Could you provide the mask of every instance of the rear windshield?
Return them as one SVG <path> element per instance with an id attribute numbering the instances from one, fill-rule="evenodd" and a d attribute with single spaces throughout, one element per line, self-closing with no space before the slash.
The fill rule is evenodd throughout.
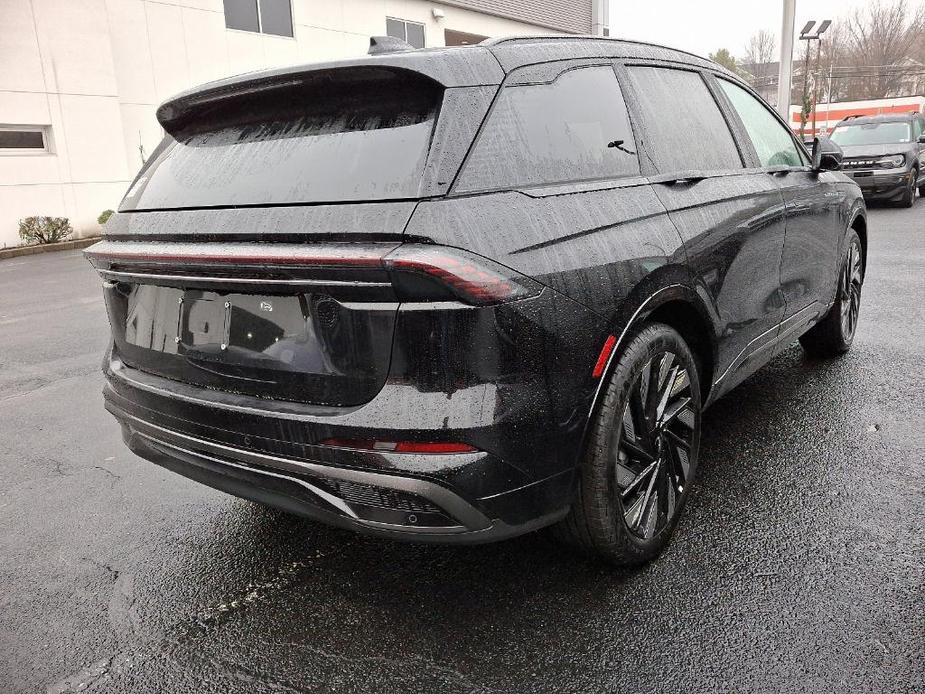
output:
<path id="1" fill-rule="evenodd" d="M 842 146 L 863 145 L 875 145 L 901 143 L 911 143 L 911 129 L 909 122 L 894 121 L 892 122 L 880 122 L 852 125 L 840 125 L 835 127 L 831 135 L 831 140 Z"/>
<path id="2" fill-rule="evenodd" d="M 376 69 L 327 79 L 217 102 L 188 118 L 186 124 L 168 135 L 122 202 L 120 210 L 127 210 L 401 199 L 417 197 L 441 94 L 440 88 L 432 82 Z"/>

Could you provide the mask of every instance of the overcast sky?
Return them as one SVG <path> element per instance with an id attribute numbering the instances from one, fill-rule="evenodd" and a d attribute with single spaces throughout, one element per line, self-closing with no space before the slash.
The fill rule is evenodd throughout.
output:
<path id="1" fill-rule="evenodd" d="M 742 57 L 746 43 L 753 34 L 762 29 L 771 30 L 780 39 L 783 0 L 611 0 L 610 13 L 610 33 L 613 37 L 648 41 L 686 50 L 703 56 L 725 46 L 734 56 Z M 837 19 L 848 14 L 855 8 L 868 4 L 872 0 L 796 0 L 796 31 L 809 20 Z"/>

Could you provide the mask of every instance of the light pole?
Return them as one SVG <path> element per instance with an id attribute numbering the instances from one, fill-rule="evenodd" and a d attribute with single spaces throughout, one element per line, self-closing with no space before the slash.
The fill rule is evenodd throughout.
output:
<path id="1" fill-rule="evenodd" d="M 816 24 L 815 20 L 810 20 L 804 26 L 800 33 L 799 40 L 807 42 L 806 46 L 804 62 L 804 75 L 802 95 L 800 126 L 800 138 L 804 139 L 806 116 L 806 103 L 808 99 L 808 89 L 810 46 L 811 41 L 820 41 L 821 35 L 828 29 L 831 24 L 831 20 L 825 20 L 821 22 L 816 32 L 811 34 L 813 28 Z M 813 128 L 815 132 L 815 104 L 816 82 L 814 78 L 813 119 Z M 818 68 L 819 53 L 817 51 L 817 56 L 816 67 Z"/>
<path id="2" fill-rule="evenodd" d="M 783 0 L 783 16 L 781 36 L 779 70 L 777 111 L 789 124 L 790 120 L 790 108 L 792 73 L 792 60 L 795 14 L 795 0 Z"/>

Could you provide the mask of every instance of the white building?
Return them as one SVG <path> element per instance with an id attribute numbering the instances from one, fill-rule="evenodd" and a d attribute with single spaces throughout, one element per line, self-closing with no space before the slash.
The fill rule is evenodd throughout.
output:
<path id="1" fill-rule="evenodd" d="M 146 155 L 153 150 L 163 135 L 154 115 L 158 103 L 182 89 L 221 77 L 270 66 L 310 62 L 365 54 L 370 35 L 397 35 L 416 45 L 437 46 L 476 43 L 486 37 L 517 34 L 605 33 L 607 0 L 448 0 L 438 3 L 421 0 L 0 0 L 0 247 L 18 245 L 18 220 L 31 215 L 68 216 L 79 237 L 98 233 L 97 217 L 103 210 L 115 208 Z"/>

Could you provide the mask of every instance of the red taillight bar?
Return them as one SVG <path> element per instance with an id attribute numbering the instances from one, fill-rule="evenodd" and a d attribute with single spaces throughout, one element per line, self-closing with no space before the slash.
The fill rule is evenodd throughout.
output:
<path id="1" fill-rule="evenodd" d="M 97 268 L 103 270 L 112 265 L 143 267 L 160 266 L 261 266 L 310 268 L 314 266 L 328 268 L 379 268 L 392 273 L 409 273 L 426 276 L 437 280 L 461 301 L 474 305 L 488 305 L 525 298 L 540 293 L 541 285 L 511 269 L 479 256 L 455 248 L 417 244 L 375 243 L 299 244 L 210 243 L 206 244 L 102 241 L 87 249 L 85 254 Z"/>
<path id="2" fill-rule="evenodd" d="M 478 450 L 468 444 L 453 442 L 439 442 L 385 441 L 358 439 L 327 438 L 321 441 L 320 445 L 360 450 L 369 450 L 402 453 L 435 454 L 470 453 Z"/>
<path id="3" fill-rule="evenodd" d="M 527 297 L 538 293 L 538 286 L 534 282 L 503 266 L 498 265 L 486 259 L 457 249 L 416 245 L 406 245 L 398 248 L 384 258 L 385 266 L 391 270 L 418 273 L 437 279 L 465 302 L 477 305 L 495 304 Z"/>

